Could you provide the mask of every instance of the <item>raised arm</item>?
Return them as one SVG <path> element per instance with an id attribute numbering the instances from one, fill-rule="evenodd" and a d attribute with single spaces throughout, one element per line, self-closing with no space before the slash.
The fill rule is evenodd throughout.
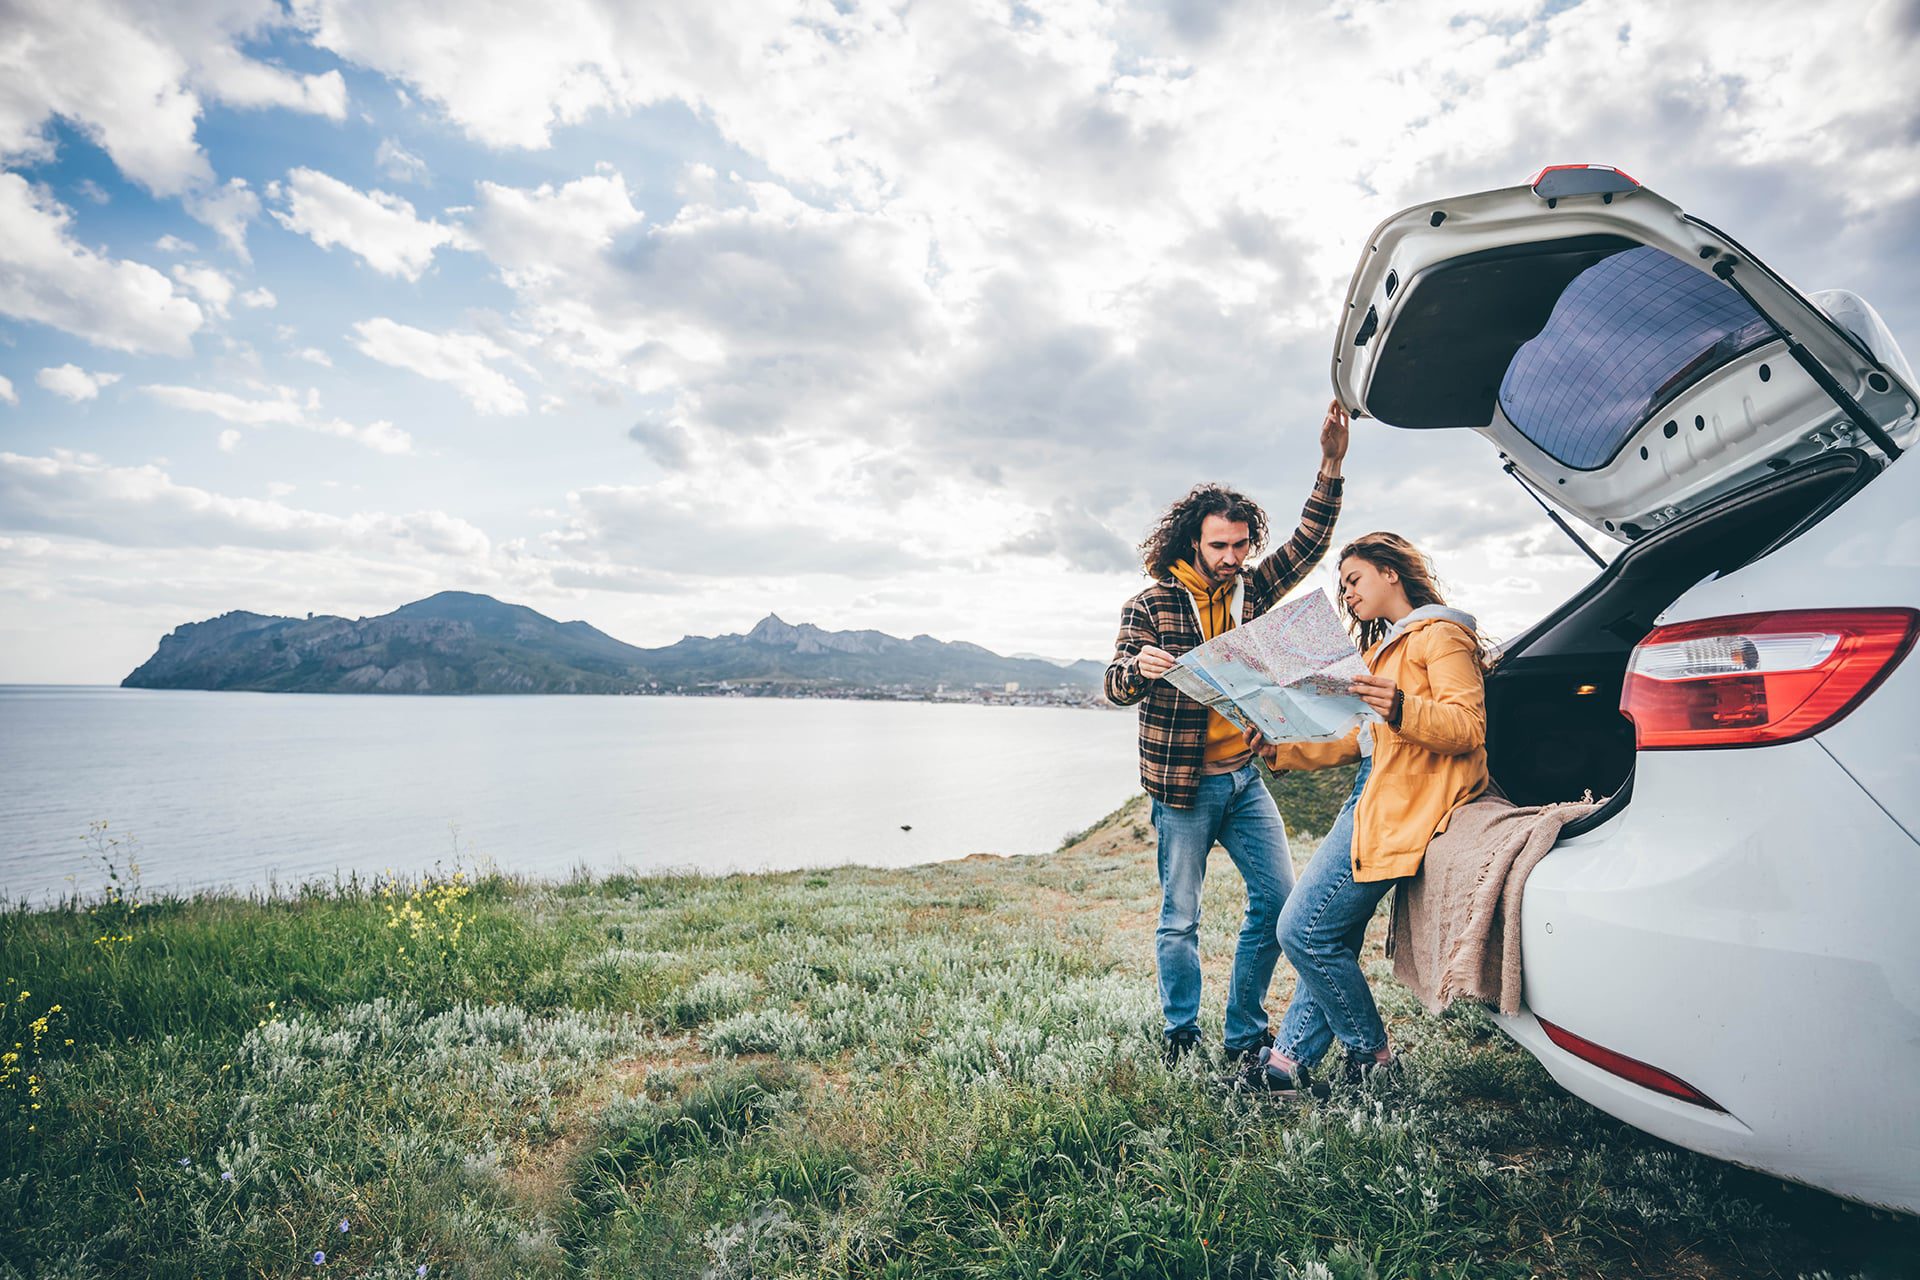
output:
<path id="1" fill-rule="evenodd" d="M 1300 524 L 1288 541 L 1269 554 L 1253 571 L 1254 589 L 1271 606 L 1302 580 L 1325 555 L 1330 546 L 1343 496 L 1342 464 L 1348 443 L 1350 426 L 1346 410 L 1336 400 L 1329 405 L 1321 430 L 1322 461 L 1316 482 L 1304 506 Z"/>

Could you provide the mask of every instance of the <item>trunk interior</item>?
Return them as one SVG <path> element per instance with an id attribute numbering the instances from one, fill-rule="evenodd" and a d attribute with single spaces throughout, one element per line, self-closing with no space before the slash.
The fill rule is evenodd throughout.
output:
<path id="1" fill-rule="evenodd" d="M 1611 819 L 1629 800 L 1635 756 L 1633 726 L 1618 710 L 1626 665 L 1631 649 L 1652 630 L 1656 616 L 1687 590 L 1713 573 L 1728 574 L 1791 540 L 1837 507 L 1878 473 L 1879 463 L 1867 455 L 1851 449 L 1834 451 L 1737 492 L 1626 547 L 1596 579 L 1549 616 L 1506 646 L 1486 681 L 1489 767 L 1494 784 L 1519 805 L 1612 797 L 1600 810 L 1565 829 L 1569 836 Z"/>

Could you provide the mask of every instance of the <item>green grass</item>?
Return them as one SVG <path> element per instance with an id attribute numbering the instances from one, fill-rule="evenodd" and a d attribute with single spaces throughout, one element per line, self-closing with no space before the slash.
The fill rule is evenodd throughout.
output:
<path id="1" fill-rule="evenodd" d="M 1151 934 L 1156 896 L 1143 806 L 1137 801 L 1045 857 L 713 879 L 623 877 L 549 885 L 336 886 L 283 899 L 99 900 L 0 913 L 0 1035 L 22 1055 L 0 1087 L 0 1276 L 536 1276 L 1042 1276 L 1345 1277 L 1888 1275 L 1920 1252 L 1920 1231 L 1657 1143 L 1564 1094 L 1477 1009 L 1425 1017 L 1369 952 L 1384 1011 L 1412 1070 L 1407 1080 L 1287 1110 L 1224 1094 L 1204 1058 L 1169 1071 L 1158 1059 Z M 1202 942 L 1214 1023 L 1241 898 L 1224 860 L 1206 895 Z"/>

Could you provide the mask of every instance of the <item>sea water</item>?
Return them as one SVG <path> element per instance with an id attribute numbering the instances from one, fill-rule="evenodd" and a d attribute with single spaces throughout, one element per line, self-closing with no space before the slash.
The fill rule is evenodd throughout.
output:
<path id="1" fill-rule="evenodd" d="M 534 878 L 689 869 L 713 873 L 855 863 L 894 866 L 981 853 L 1037 854 L 1112 810 L 1138 789 L 1132 715 L 1114 711 L 816 699 L 632 697 L 400 697 L 129 690 L 106 687 L 0 686 L 0 898 L 37 901 L 103 886 L 100 822 L 122 875 L 131 856 L 148 892 L 221 888 L 286 891 L 312 879 L 486 867 Z"/>

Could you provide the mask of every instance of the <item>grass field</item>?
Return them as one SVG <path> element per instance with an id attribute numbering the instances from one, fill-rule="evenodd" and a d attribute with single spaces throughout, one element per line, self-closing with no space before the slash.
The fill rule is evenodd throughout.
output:
<path id="1" fill-rule="evenodd" d="M 1 1038 L 13 1054 L 0 1069 L 0 1276 L 1190 1276 L 1194 1277 L 1883 1276 L 1914 1274 L 1920 1227 L 1684 1153 L 1625 1127 L 1563 1093 L 1474 1008 L 1425 1017 L 1369 953 L 1384 1010 L 1412 1071 L 1405 1080 L 1289 1109 L 1226 1094 L 1205 1060 L 1168 1070 L 1158 1060 L 1151 941 L 1156 895 L 1144 803 L 1137 800 L 1050 855 L 878 870 L 520 885 L 496 877 L 310 890 L 286 900 L 159 900 L 113 891 L 59 909 L 0 913 Z M 1241 901 L 1225 858 L 1207 891 L 1203 934 L 1213 1026 Z M 1277 1012 L 1291 982 L 1284 965 L 1270 1004 Z"/>

